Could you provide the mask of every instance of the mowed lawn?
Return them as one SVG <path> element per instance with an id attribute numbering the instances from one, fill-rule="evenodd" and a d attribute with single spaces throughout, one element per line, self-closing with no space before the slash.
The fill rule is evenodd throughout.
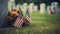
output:
<path id="1" fill-rule="evenodd" d="M 0 32 L 2 32 L 2 34 L 60 34 L 60 13 L 56 14 L 50 14 L 44 13 L 46 14 L 40 14 L 40 12 L 33 12 L 32 14 L 31 12 L 32 25 L 28 25 L 19 29 L 4 30 Z"/>

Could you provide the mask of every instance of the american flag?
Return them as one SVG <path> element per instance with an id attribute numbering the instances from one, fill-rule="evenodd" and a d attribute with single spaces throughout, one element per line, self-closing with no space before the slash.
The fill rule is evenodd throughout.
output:
<path id="1" fill-rule="evenodd" d="M 26 18 L 27 20 L 30 24 L 31 26 L 32 22 L 30 16 L 30 14 L 28 10 L 26 12 Z"/>
<path id="2" fill-rule="evenodd" d="M 18 17 L 13 25 L 17 27 L 18 28 L 22 27 L 22 25 L 24 22 L 23 17 L 23 15 L 20 8 L 20 12 L 18 16 Z"/>

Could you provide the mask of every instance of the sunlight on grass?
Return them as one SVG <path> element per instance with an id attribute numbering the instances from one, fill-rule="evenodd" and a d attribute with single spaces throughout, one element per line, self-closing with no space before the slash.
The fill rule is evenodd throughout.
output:
<path id="1" fill-rule="evenodd" d="M 6 34 L 55 34 L 60 32 L 60 14 L 41 14 L 38 12 L 33 12 L 32 14 L 31 12 L 32 25 L 31 26 L 29 25 L 25 27 L 19 28 L 21 29 L 17 29 L 9 30 L 5 31 Z"/>

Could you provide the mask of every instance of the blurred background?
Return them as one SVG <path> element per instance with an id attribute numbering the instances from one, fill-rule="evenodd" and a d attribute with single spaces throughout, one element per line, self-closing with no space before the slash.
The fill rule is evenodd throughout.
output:
<path id="1" fill-rule="evenodd" d="M 30 4 L 31 3 L 35 3 L 33 4 L 38 5 L 38 10 L 41 9 L 39 8 L 41 3 L 45 3 L 47 5 L 51 5 L 52 2 L 58 2 L 60 6 L 60 0 L 15 0 L 16 5 L 17 4 L 20 3 L 21 4 L 26 3 Z"/>

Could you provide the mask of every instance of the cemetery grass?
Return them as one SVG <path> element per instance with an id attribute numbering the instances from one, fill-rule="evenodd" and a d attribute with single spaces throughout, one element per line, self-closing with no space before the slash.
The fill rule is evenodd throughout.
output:
<path id="1" fill-rule="evenodd" d="M 32 14 L 31 12 L 32 25 L 25 26 L 21 28 L 17 29 L 16 29 L 1 31 L 5 33 L 3 34 L 59 34 L 60 32 L 60 13 L 59 15 L 60 11 L 58 14 L 48 14 L 47 12 L 44 14 L 40 14 L 40 12 L 33 12 Z"/>

